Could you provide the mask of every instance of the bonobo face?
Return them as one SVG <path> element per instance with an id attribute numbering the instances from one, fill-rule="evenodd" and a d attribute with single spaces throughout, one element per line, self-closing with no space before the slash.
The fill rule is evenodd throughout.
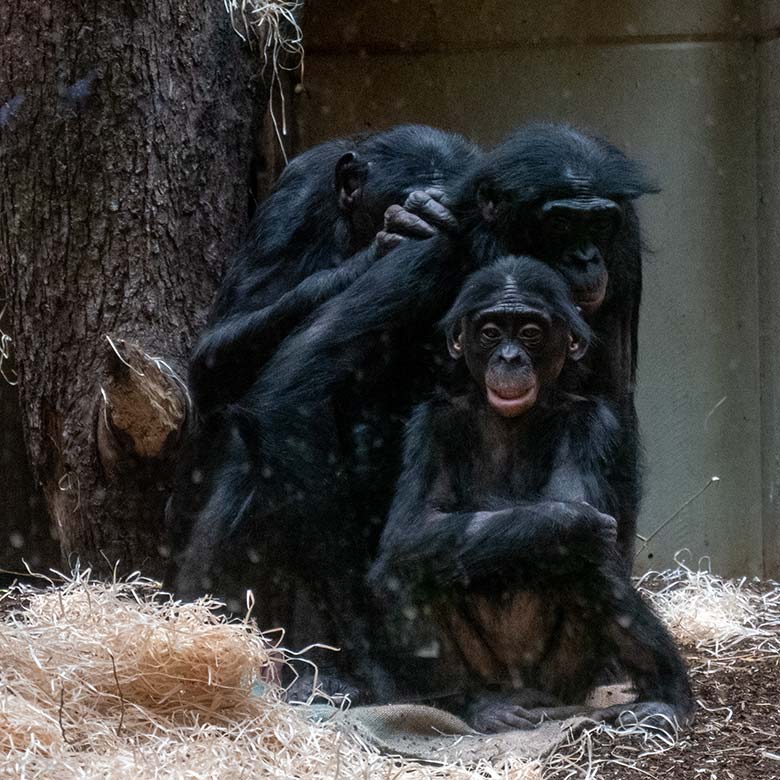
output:
<path id="1" fill-rule="evenodd" d="M 488 403 L 496 412 L 505 417 L 515 417 L 523 414 L 534 406 L 541 390 L 555 382 L 561 371 L 570 347 L 569 329 L 559 320 L 553 320 L 545 310 L 515 295 L 504 297 L 493 306 L 463 320 L 459 348 L 463 353 L 471 375 L 485 390 Z"/>
<path id="2" fill-rule="evenodd" d="M 604 301 L 608 280 L 608 269 L 606 261 L 614 237 L 622 222 L 622 208 L 612 200 L 596 197 L 586 192 L 575 197 L 545 201 L 536 211 L 538 230 L 534 242 L 539 255 L 558 270 L 569 282 L 574 300 L 586 316 L 593 314 Z"/>

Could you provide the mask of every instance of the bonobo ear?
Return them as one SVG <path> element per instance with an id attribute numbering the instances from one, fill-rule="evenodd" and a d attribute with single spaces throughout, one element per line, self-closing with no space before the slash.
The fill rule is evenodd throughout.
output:
<path id="1" fill-rule="evenodd" d="M 588 346 L 588 342 L 586 338 L 582 338 L 571 332 L 569 336 L 568 353 L 568 357 L 574 361 L 578 361 L 583 357 L 587 350 Z"/>
<path id="2" fill-rule="evenodd" d="M 496 222 L 497 216 L 497 211 L 498 197 L 494 190 L 490 186 L 483 182 L 478 186 L 477 193 L 477 201 L 481 216 L 483 221 L 491 224 Z"/>
<path id="3" fill-rule="evenodd" d="M 446 332 L 448 349 L 450 355 L 455 359 L 457 359 L 461 357 L 463 353 L 462 344 L 462 330 L 460 321 L 457 321 L 448 327 Z"/>
<path id="4" fill-rule="evenodd" d="M 366 182 L 368 174 L 368 166 L 359 156 L 356 152 L 347 152 L 337 161 L 335 173 L 335 183 L 340 209 L 347 212 L 352 211 Z"/>

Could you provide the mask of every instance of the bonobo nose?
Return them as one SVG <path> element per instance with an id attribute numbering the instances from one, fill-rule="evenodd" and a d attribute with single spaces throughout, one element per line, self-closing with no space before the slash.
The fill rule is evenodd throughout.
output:
<path id="1" fill-rule="evenodd" d="M 599 250 L 593 244 L 577 247 L 568 254 L 573 261 L 586 264 L 596 261 L 599 257 Z"/>
<path id="2" fill-rule="evenodd" d="M 500 358 L 507 362 L 511 362 L 517 359 L 523 353 L 517 344 L 509 343 L 502 346 L 499 353 Z"/>

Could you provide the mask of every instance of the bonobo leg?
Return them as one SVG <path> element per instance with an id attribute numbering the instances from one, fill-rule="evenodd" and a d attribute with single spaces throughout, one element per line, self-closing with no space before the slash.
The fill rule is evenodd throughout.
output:
<path id="1" fill-rule="evenodd" d="M 631 704 L 612 706 L 594 713 L 594 719 L 624 723 L 628 717 L 641 721 L 643 725 L 671 733 L 692 723 L 695 706 L 685 665 L 671 637 L 659 619 L 625 577 L 615 580 L 613 591 L 616 598 L 613 615 L 607 622 L 607 635 L 614 644 L 618 661 L 632 679 L 638 695 L 637 701 Z"/>
<path id="2" fill-rule="evenodd" d="M 365 689 L 372 689 L 379 670 L 368 660 L 367 610 L 364 581 L 369 557 L 344 479 L 338 431 L 329 404 L 322 404 L 301 432 L 308 435 L 300 441 L 285 435 L 285 426 L 249 426 L 240 431 L 241 421 L 228 429 L 227 442 L 219 442 L 219 463 L 208 475 L 207 495 L 190 523 L 191 528 L 185 549 L 178 556 L 174 592 L 179 598 L 192 599 L 206 592 L 243 602 L 246 589 L 256 591 L 255 616 L 263 629 L 284 627 L 284 645 L 294 651 L 319 643 L 339 650 L 312 649 L 305 657 L 323 669 L 322 686 L 337 698 L 348 690 L 354 702 L 356 685 L 341 670 L 349 670 Z M 298 686 L 298 697 L 304 698 L 305 681 Z M 249 449 L 252 441 L 258 441 L 257 449 Z"/>
<path id="3" fill-rule="evenodd" d="M 230 589 L 221 553 L 235 529 L 244 528 L 248 524 L 255 496 L 253 483 L 251 457 L 236 428 L 218 430 L 214 425 L 202 433 L 216 436 L 212 444 L 221 459 L 210 464 L 208 470 L 196 460 L 178 475 L 177 495 L 184 495 L 189 489 L 198 491 L 202 496 L 195 506 L 185 507 L 181 500 L 174 504 L 170 524 L 175 526 L 180 537 L 180 550 L 175 554 L 172 580 L 164 584 L 170 587 L 178 598 L 192 600 L 208 592 L 226 598 Z M 186 485 L 187 480 L 193 483 L 191 487 Z"/>
<path id="4" fill-rule="evenodd" d="M 285 436 L 283 426 L 266 431 L 237 415 L 231 420 L 229 412 L 223 415 L 223 424 L 227 429 L 215 443 L 218 450 L 203 490 L 206 496 L 192 520 L 186 545 L 177 562 L 176 595 L 190 599 L 207 591 L 224 596 L 218 584 L 222 570 L 236 565 L 236 559 L 243 556 L 245 545 L 256 543 L 261 553 L 254 565 L 245 566 L 241 583 L 244 588 L 253 587 L 259 577 L 267 576 L 269 565 L 292 572 L 319 570 L 328 556 L 341 550 L 343 542 L 327 532 L 335 527 L 327 521 L 348 512 L 349 503 L 345 493 L 332 417 L 325 407 L 309 425 L 312 442 Z M 346 538 L 350 529 L 347 516 L 342 518 Z"/>

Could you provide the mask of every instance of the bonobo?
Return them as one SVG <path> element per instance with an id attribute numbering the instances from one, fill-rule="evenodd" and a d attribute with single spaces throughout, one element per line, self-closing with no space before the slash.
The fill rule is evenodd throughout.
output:
<path id="1" fill-rule="evenodd" d="M 466 195 L 460 215 L 469 234 L 471 251 L 482 257 L 504 253 L 530 254 L 550 264 L 568 280 L 575 300 L 596 335 L 586 360 L 587 371 L 581 366 L 562 380 L 571 390 L 610 397 L 620 421 L 621 467 L 612 480 L 618 492 L 618 547 L 628 568 L 633 562 L 637 516 L 641 487 L 641 470 L 638 426 L 633 396 L 636 372 L 639 316 L 642 280 L 640 231 L 633 200 L 655 190 L 639 165 L 610 144 L 565 125 L 538 123 L 521 128 L 491 152 L 476 168 L 464 188 Z"/>
<path id="2" fill-rule="evenodd" d="M 669 634 L 631 585 L 616 549 L 615 511 L 619 502 L 609 478 L 621 453 L 619 424 L 606 399 L 569 394 L 559 383 L 565 364 L 570 371 L 586 352 L 591 335 L 560 275 L 536 259 L 508 256 L 470 276 L 444 321 L 450 353 L 457 361 L 447 385 L 415 411 L 407 432 L 403 471 L 371 577 L 379 589 L 402 601 L 411 596 L 414 608 L 437 616 L 445 648 L 437 683 L 462 691 L 465 718 L 481 732 L 530 727 L 544 719 L 586 713 L 599 720 L 617 720 L 626 710 L 662 729 L 689 722 L 694 707 L 685 668 Z M 610 662 L 617 661 L 632 678 L 638 697 L 636 703 L 589 711 L 582 703 Z"/>
<path id="3" fill-rule="evenodd" d="M 345 289 L 373 263 L 408 237 L 428 238 L 439 229 L 454 229 L 454 220 L 446 205 L 445 186 L 478 156 L 478 148 L 461 136 L 422 125 L 404 125 L 374 134 L 332 140 L 316 146 L 292 160 L 265 201 L 258 208 L 252 222 L 249 239 L 229 265 L 212 312 L 210 324 L 198 344 L 191 361 L 189 384 L 198 410 L 202 415 L 221 405 L 238 399 L 251 385 L 263 365 L 278 346 L 317 306 Z"/>
<path id="4" fill-rule="evenodd" d="M 358 641 L 361 621 L 365 620 L 364 578 L 369 563 L 368 540 L 371 516 L 385 518 L 396 476 L 394 471 L 377 487 L 373 465 L 385 446 L 400 454 L 400 434 L 384 435 L 385 427 L 402 430 L 391 409 L 370 415 L 355 399 L 363 390 L 358 385 L 316 398 L 316 413 L 307 418 L 302 408 L 292 408 L 290 417 L 276 416 L 255 390 L 264 385 L 271 357 L 342 290 L 352 300 L 351 286 L 378 262 L 393 261 L 387 252 L 406 236 L 420 238 L 453 228 L 450 212 L 442 205 L 448 185 L 479 155 L 479 149 L 462 137 L 428 127 L 409 125 L 362 137 L 328 142 L 293 160 L 253 220 L 253 238 L 232 263 L 218 297 L 211 323 L 193 357 L 190 381 L 199 420 L 183 458 L 169 514 L 175 559 L 169 578 L 177 595 L 192 598 L 208 590 L 228 597 L 252 586 L 258 596 L 256 613 L 264 625 L 285 625 L 287 643 L 294 648 L 320 641 L 346 649 L 339 662 Z M 381 509 L 367 516 L 362 496 L 375 496 L 385 495 Z M 307 380 L 313 378 L 323 361 L 303 367 Z M 366 371 L 361 381 L 369 385 L 372 372 Z M 355 314 L 362 303 L 355 298 Z"/>

